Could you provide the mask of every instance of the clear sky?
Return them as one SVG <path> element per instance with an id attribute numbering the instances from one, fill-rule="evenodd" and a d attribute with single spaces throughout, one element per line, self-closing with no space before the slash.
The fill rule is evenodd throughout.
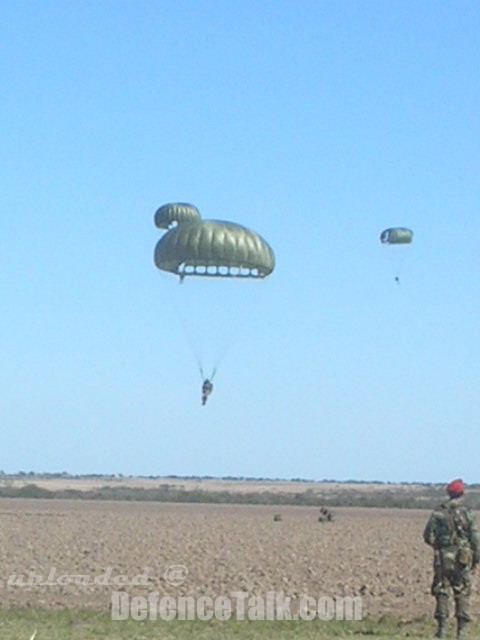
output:
<path id="1" fill-rule="evenodd" d="M 0 364 L 0 468 L 6 471 L 196 475 L 443 482 L 460 475 L 468 482 L 480 482 L 480 324 L 479 320 L 480 112 L 480 4 L 472 1 L 159 0 L 1 1 L 0 33 Z M 153 225 L 153 214 L 162 203 L 193 202 L 205 218 L 229 219 L 257 230 L 275 249 L 277 266 L 270 278 L 260 282 L 178 280 L 155 269 L 151 256 L 161 234 Z M 195 361 L 200 352 L 207 371 L 220 357 L 214 392 L 204 408 L 200 402 L 201 378 Z M 407 226 L 416 232 L 410 247 L 382 246 L 379 233 L 390 226 Z"/>

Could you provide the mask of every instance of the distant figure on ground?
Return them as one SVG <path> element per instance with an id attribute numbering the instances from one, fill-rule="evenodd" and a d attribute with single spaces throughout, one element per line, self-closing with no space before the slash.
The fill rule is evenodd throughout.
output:
<path id="1" fill-rule="evenodd" d="M 457 619 L 457 638 L 465 638 L 465 628 L 470 619 L 469 612 L 469 598 L 471 591 L 471 575 L 480 560 L 480 552 L 478 535 L 472 513 L 463 503 L 464 483 L 460 478 L 448 483 L 446 489 L 449 499 L 440 504 L 432 513 L 426 525 L 423 536 L 426 543 L 434 548 L 434 574 L 431 592 L 437 601 L 434 615 L 438 625 L 436 638 L 445 638 L 449 609 L 448 603 L 450 589 L 452 589 L 455 606 L 455 615 Z"/>
<path id="2" fill-rule="evenodd" d="M 333 514 L 330 510 L 325 507 L 321 507 L 320 510 L 319 522 L 329 522 L 333 521 Z"/>
<path id="3" fill-rule="evenodd" d="M 203 381 L 202 388 L 202 405 L 205 405 L 208 398 L 211 393 L 212 393 L 213 389 L 213 385 L 211 381 L 207 378 Z"/>

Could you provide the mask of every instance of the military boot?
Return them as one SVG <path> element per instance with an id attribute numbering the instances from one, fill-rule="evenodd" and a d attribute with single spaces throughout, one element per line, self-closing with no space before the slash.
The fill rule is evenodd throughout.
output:
<path id="1" fill-rule="evenodd" d="M 438 626 L 437 631 L 435 635 L 436 638 L 446 638 L 446 631 L 447 627 L 446 620 L 442 618 L 441 618 L 439 619 L 438 620 Z"/>
<path id="2" fill-rule="evenodd" d="M 459 618 L 457 621 L 457 639 L 466 639 L 467 637 L 467 633 L 466 629 L 467 621 L 463 619 Z"/>

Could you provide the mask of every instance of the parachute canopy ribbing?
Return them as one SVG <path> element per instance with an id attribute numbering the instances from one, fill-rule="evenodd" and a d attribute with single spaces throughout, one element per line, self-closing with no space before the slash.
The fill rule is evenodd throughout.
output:
<path id="1" fill-rule="evenodd" d="M 162 206 L 155 212 L 154 220 L 156 227 L 162 229 L 168 229 L 176 223 L 177 224 L 201 220 L 201 216 L 197 208 L 193 205 L 186 203 L 171 203 Z"/>
<path id="2" fill-rule="evenodd" d="M 394 228 L 390 228 L 383 231 L 380 236 L 381 243 L 392 244 L 408 244 L 412 242 L 413 238 L 413 231 L 407 228 L 399 227 Z"/>
<path id="3" fill-rule="evenodd" d="M 231 222 L 212 220 L 198 220 L 191 222 L 182 222 L 165 234 L 156 245 L 154 260 L 159 269 L 177 274 L 181 276 L 191 275 L 264 278 L 274 270 L 275 260 L 273 250 L 260 235 L 245 227 Z"/>

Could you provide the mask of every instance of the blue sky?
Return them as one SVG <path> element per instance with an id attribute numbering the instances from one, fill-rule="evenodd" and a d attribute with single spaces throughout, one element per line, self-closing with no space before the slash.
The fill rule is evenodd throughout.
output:
<path id="1" fill-rule="evenodd" d="M 0 468 L 6 471 L 200 475 L 442 482 L 460 475 L 468 482 L 480 481 L 476 453 L 480 449 L 478 220 L 479 216 L 480 8 L 476 2 L 363 1 L 112 1 L 54 2 L 1 2 L 0 255 L 0 422 L 2 433 Z M 277 270 L 264 282 L 177 281 L 153 267 L 153 249 L 160 236 L 152 215 L 161 204 L 179 201 L 194 202 L 205 218 L 229 219 L 257 230 L 276 250 Z M 200 405 L 200 377 L 195 358 L 201 352 L 206 369 L 221 356 L 213 394 L 205 408 Z M 393 225 L 413 228 L 415 241 L 408 247 L 386 247 L 379 242 L 380 231 Z M 400 267 L 400 287 L 393 280 Z"/>

